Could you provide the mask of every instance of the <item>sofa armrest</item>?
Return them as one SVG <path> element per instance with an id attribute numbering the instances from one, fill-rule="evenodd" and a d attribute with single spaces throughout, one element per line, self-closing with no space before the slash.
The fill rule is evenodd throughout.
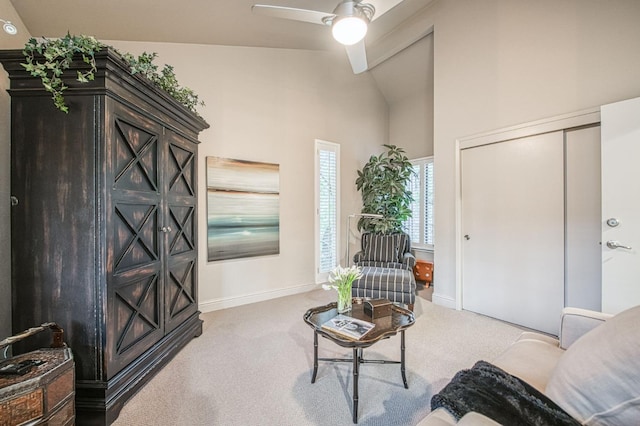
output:
<path id="1" fill-rule="evenodd" d="M 583 335 L 613 316 L 613 315 L 585 309 L 575 308 L 564 308 L 562 313 L 559 339 L 561 348 L 566 349 L 574 342 Z"/>

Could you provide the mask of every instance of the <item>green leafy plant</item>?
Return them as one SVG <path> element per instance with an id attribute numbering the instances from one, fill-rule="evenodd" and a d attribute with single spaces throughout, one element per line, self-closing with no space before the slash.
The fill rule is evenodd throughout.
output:
<path id="1" fill-rule="evenodd" d="M 77 71 L 77 81 L 84 83 L 94 80 L 96 71 L 95 53 L 110 47 L 91 36 L 81 35 L 77 36 L 68 34 L 60 39 L 46 39 L 38 40 L 31 38 L 25 45 L 23 52 L 26 62 L 22 65 L 32 76 L 40 78 L 45 89 L 51 93 L 54 104 L 61 111 L 68 113 L 68 107 L 64 99 L 64 91 L 68 88 L 62 78 L 64 71 L 70 68 L 74 58 L 80 56 L 87 66 L 87 70 Z M 190 110 L 197 113 L 196 107 L 205 105 L 192 90 L 179 85 L 172 66 L 166 65 L 160 72 L 153 60 L 157 57 L 156 53 L 144 53 L 137 58 L 129 53 L 121 53 L 114 49 L 128 65 L 132 74 L 139 73 L 148 79 L 156 86 L 167 93 Z"/>
<path id="2" fill-rule="evenodd" d="M 165 91 L 172 97 L 192 111 L 196 112 L 196 107 L 205 105 L 191 89 L 179 86 L 173 67 L 169 65 L 165 64 L 162 70 L 158 71 L 158 66 L 152 62 L 157 56 L 156 52 L 152 53 L 143 52 L 140 56 L 136 57 L 128 53 L 121 54 L 122 58 L 129 64 L 132 74 L 139 73 L 148 79 L 159 88 Z"/>
<path id="3" fill-rule="evenodd" d="M 64 38 L 53 40 L 43 39 L 41 42 L 32 37 L 26 44 L 23 51 L 26 62 L 23 66 L 32 76 L 41 78 L 44 89 L 51 92 L 55 107 L 67 114 L 69 108 L 65 103 L 63 94 L 67 87 L 62 79 L 63 72 L 68 69 L 73 61 L 74 56 L 78 54 L 82 56 L 83 62 L 87 64 L 89 69 L 83 72 L 77 71 L 77 81 L 84 82 L 94 80 L 96 70 L 95 54 L 106 46 L 90 36 L 72 36 L 68 34 Z M 42 56 L 44 61 L 39 60 L 36 55 Z"/>
<path id="4" fill-rule="evenodd" d="M 382 233 L 392 233 L 401 231 L 403 222 L 411 216 L 410 204 L 414 200 L 411 191 L 407 189 L 409 181 L 414 173 L 413 167 L 402 148 L 385 144 L 386 151 L 377 156 L 373 155 L 358 174 L 356 181 L 357 188 L 361 193 L 363 205 L 362 213 L 377 214 L 382 215 L 382 218 L 375 218 L 361 217 L 358 222 L 358 229 L 369 232 Z"/>

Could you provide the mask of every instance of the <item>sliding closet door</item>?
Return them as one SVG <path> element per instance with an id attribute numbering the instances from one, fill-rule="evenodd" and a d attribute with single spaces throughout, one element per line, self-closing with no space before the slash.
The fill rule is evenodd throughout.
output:
<path id="1" fill-rule="evenodd" d="M 600 126 L 593 126 L 567 130 L 565 134 L 565 167 L 566 191 L 565 196 L 566 216 L 565 293 L 565 304 L 568 306 L 600 311 L 601 307 L 601 221 Z"/>
<path id="2" fill-rule="evenodd" d="M 563 132 L 555 132 L 466 149 L 461 152 L 462 178 L 462 260 L 462 304 L 465 309 L 553 334 L 558 333 L 558 319 L 564 304 L 564 197 Z"/>

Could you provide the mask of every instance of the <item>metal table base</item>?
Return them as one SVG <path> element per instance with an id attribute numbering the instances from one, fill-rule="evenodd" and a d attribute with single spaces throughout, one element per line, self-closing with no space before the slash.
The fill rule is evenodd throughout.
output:
<path id="1" fill-rule="evenodd" d="M 314 366 L 311 383 L 315 383 L 317 375 L 319 361 L 330 362 L 349 362 L 353 364 L 353 423 L 357 425 L 359 395 L 358 388 L 359 368 L 360 364 L 370 363 L 377 364 L 400 364 L 401 368 L 401 372 L 404 388 L 408 390 L 408 385 L 406 377 L 405 362 L 405 333 L 403 329 L 400 331 L 401 339 L 401 361 L 387 360 L 369 360 L 363 358 L 363 348 L 353 348 L 353 354 L 352 358 L 318 358 L 318 332 L 314 330 Z"/>

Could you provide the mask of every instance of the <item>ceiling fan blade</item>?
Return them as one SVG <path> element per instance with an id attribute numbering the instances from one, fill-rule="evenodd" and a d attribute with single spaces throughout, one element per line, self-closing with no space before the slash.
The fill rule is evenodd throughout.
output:
<path id="1" fill-rule="evenodd" d="M 285 7 L 269 5 L 256 4 L 252 6 L 252 12 L 263 15 L 280 18 L 300 21 L 323 25 L 327 25 L 323 22 L 323 18 L 334 16 L 333 14 L 318 11 Z"/>
<path id="2" fill-rule="evenodd" d="M 365 45 L 364 39 L 359 42 L 349 46 L 345 46 L 347 54 L 353 70 L 354 74 L 359 74 L 367 70 L 368 68 Z"/>

